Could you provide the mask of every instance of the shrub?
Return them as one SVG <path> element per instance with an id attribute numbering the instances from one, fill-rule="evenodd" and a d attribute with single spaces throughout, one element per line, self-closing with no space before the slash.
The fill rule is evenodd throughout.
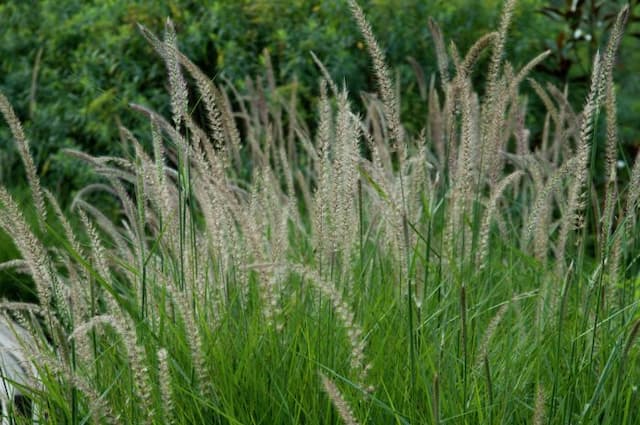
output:
<path id="1" fill-rule="evenodd" d="M 124 1 L 99 2 L 42 0 L 5 2 L 0 6 L 0 17 L 5 28 L 0 58 L 1 90 L 12 100 L 32 139 L 34 156 L 40 166 L 39 172 L 47 187 L 61 197 L 63 204 L 92 177 L 88 168 L 81 169 L 60 152 L 66 148 L 81 149 L 93 154 L 123 155 L 117 127 L 121 123 L 139 135 L 145 134 L 144 124 L 126 111 L 129 103 L 152 105 L 162 113 L 168 113 L 161 66 L 152 60 L 149 47 L 137 34 L 136 23 L 141 23 L 155 31 L 161 30 L 163 17 L 171 15 L 181 34 L 181 48 L 207 75 L 220 77 L 222 71 L 242 92 L 245 75 L 256 76 L 264 72 L 265 64 L 257 60 L 265 49 L 270 53 L 276 85 L 297 80 L 300 115 L 311 125 L 312 105 L 317 98 L 316 67 L 309 53 L 313 51 L 320 56 L 336 81 L 345 80 L 353 93 L 374 92 L 363 43 L 358 39 L 344 2 L 333 0 L 314 3 L 306 1 L 262 2 L 232 0 L 197 2 L 178 0 L 141 6 Z M 416 80 L 406 57 L 414 56 L 428 77 L 435 70 L 434 63 L 420 59 L 432 51 L 427 19 L 432 16 L 449 28 L 463 28 L 459 45 L 467 48 L 480 34 L 487 22 L 495 21 L 497 14 L 493 1 L 464 18 L 452 10 L 469 7 L 467 0 L 428 5 L 415 0 L 399 2 L 377 1 L 371 17 L 387 47 L 387 55 L 393 70 L 397 68 L 403 88 L 404 111 L 418 103 Z M 25 184 L 19 173 L 5 172 L 4 181 L 10 186 Z M 19 159 L 12 148 L 6 160 L 6 170 L 13 170 Z M 421 118 L 408 120 L 407 125 L 419 130 Z M 521 18 L 518 27 L 527 28 L 529 19 Z M 3 129 L 0 136 L 4 141 L 10 135 Z"/>

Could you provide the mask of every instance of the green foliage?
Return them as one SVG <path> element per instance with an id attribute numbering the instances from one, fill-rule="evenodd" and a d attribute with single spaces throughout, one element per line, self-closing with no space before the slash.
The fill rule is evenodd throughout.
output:
<path id="1" fill-rule="evenodd" d="M 640 87 L 640 53 L 637 48 L 640 37 L 640 2 L 636 0 L 618 0 L 608 1 L 586 0 L 581 1 L 563 0 L 551 0 L 537 11 L 546 18 L 540 23 L 548 29 L 545 33 L 541 34 L 544 46 L 553 52 L 548 61 L 541 65 L 539 75 L 548 77 L 561 86 L 569 84 L 571 88 L 570 97 L 573 104 L 577 106 L 588 88 L 591 64 L 596 51 L 604 46 L 609 32 L 621 7 L 626 4 L 630 4 L 630 12 L 628 36 L 622 41 L 621 52 L 616 65 L 616 80 L 619 86 L 619 100 L 621 104 L 619 119 L 621 138 L 621 144 L 624 148 L 621 158 L 628 162 L 640 146 L 640 140 L 637 134 L 637 112 L 640 108 L 640 99 L 626 94 L 637 92 Z"/>
<path id="2" fill-rule="evenodd" d="M 5 29 L 0 47 L 0 88 L 12 101 L 34 142 L 34 156 L 47 186 L 66 198 L 89 178 L 88 169 L 79 169 L 59 151 L 64 148 L 78 148 L 93 153 L 121 154 L 116 120 L 137 132 L 145 131 L 137 116 L 127 109 L 129 103 L 142 103 L 166 113 L 167 98 L 162 89 L 164 67 L 155 60 L 150 49 L 138 35 L 136 22 L 158 31 L 165 17 L 170 16 L 177 25 L 182 50 L 212 78 L 223 73 L 242 89 L 244 77 L 262 74 L 264 64 L 257 59 L 267 48 L 274 66 L 276 82 L 298 80 L 303 106 L 310 116 L 319 73 L 308 52 L 314 51 L 338 83 L 344 80 L 354 93 L 375 91 L 365 50 L 357 35 L 343 0 L 309 1 L 226 0 L 197 2 L 186 0 L 132 3 L 121 0 L 101 2 L 43 0 L 39 1 L 8 1 L 0 5 L 0 19 Z M 462 52 L 489 27 L 495 26 L 500 9 L 498 1 L 478 2 L 465 0 L 426 2 L 418 0 L 369 0 L 362 3 L 385 51 L 390 67 L 398 72 L 403 95 L 402 107 L 405 115 L 411 115 L 405 124 L 416 131 L 421 128 L 423 111 L 416 111 L 417 79 L 406 58 L 414 57 L 427 80 L 436 69 L 433 59 L 433 45 L 426 21 L 432 16 L 445 30 L 445 37 L 454 35 Z M 517 41 L 509 52 L 518 66 L 546 45 L 555 51 L 545 71 L 561 86 L 569 72 L 578 79 L 584 79 L 594 48 L 601 44 L 601 35 L 613 5 L 605 5 L 594 14 L 588 6 L 591 2 L 578 2 L 578 11 L 571 14 L 570 5 L 539 0 L 520 1 L 511 36 Z M 638 87 L 637 53 L 630 39 L 625 45 L 618 78 L 622 93 Z M 636 99 L 621 96 L 620 103 L 625 105 L 620 119 L 625 144 L 635 144 L 638 138 L 630 132 L 635 113 L 640 107 Z M 9 184 L 23 184 L 20 174 L 13 173 L 17 159 L 10 151 L 7 131 L 0 129 L 0 142 L 6 154 L 3 177 Z M 573 97 L 578 108 L 584 93 L 576 84 Z M 591 42 L 585 42 L 584 34 L 592 34 Z M 583 36 L 572 37 L 578 28 Z M 546 11 L 553 19 L 534 10 Z M 474 13 L 455 13 L 472 9 Z"/>
<path id="3" fill-rule="evenodd" d="M 90 153 L 121 154 L 117 125 L 119 121 L 137 133 L 147 129 L 126 106 L 133 102 L 151 106 L 165 113 L 168 99 L 163 90 L 163 67 L 137 32 L 136 23 L 140 23 L 155 31 L 161 28 L 165 17 L 170 16 L 176 24 L 182 49 L 208 76 L 215 77 L 222 72 L 241 88 L 244 76 L 261 74 L 264 64 L 257 60 L 265 48 L 269 51 L 275 70 L 276 82 L 289 81 L 296 75 L 304 107 L 310 115 L 319 73 L 308 52 L 314 51 L 338 82 L 345 81 L 354 93 L 375 91 L 365 50 L 357 35 L 345 2 L 341 0 L 311 1 L 227 0 L 198 2 L 185 0 L 163 2 L 83 1 L 5 1 L 0 7 L 0 19 L 4 29 L 0 51 L 0 89 L 11 99 L 33 142 L 35 159 L 46 186 L 66 198 L 89 179 L 89 169 L 80 169 L 59 152 L 64 148 L 79 148 Z M 416 79 L 406 59 L 414 56 L 428 77 L 435 69 L 435 62 L 423 59 L 433 57 L 431 38 L 426 23 L 431 15 L 447 29 L 451 28 L 460 47 L 465 50 L 487 27 L 495 24 L 499 10 L 497 1 L 479 3 L 468 0 L 427 2 L 416 0 L 374 0 L 362 3 L 370 13 L 369 18 L 386 52 L 390 67 L 398 70 L 403 91 L 405 113 L 417 96 Z M 14 173 L 17 156 L 10 153 L 4 162 L 4 181 L 12 185 L 24 183 L 19 173 Z M 533 26 L 533 19 L 519 15 L 517 28 L 526 35 Z M 8 131 L 0 128 L 0 140 L 3 152 L 10 148 Z M 419 129 L 423 120 L 414 111 L 406 125 Z M 530 10 L 541 1 L 530 0 L 521 8 Z M 453 13 L 473 7 L 474 13 Z"/>
<path id="4" fill-rule="evenodd" d="M 116 121 L 119 117 L 124 124 L 136 127 L 136 117 L 127 110 L 127 105 L 132 102 L 160 106 L 168 102 L 162 88 L 163 67 L 152 59 L 151 49 L 139 35 L 135 23 L 142 23 L 153 28 L 160 28 L 166 15 L 175 15 L 178 21 L 185 19 L 193 22 L 192 33 L 207 34 L 208 30 L 197 26 L 207 18 L 199 14 L 199 9 L 183 2 L 178 9 L 174 3 L 147 2 L 147 4 L 133 4 L 123 1 L 102 2 L 62 1 L 6 1 L 0 7 L 0 19 L 3 23 L 3 34 L 0 61 L 0 73 L 3 77 L 0 87 L 12 101 L 33 142 L 35 158 L 40 167 L 40 173 L 48 187 L 65 196 L 69 195 L 69 189 L 81 187 L 88 177 L 88 171 L 80 169 L 57 152 L 63 148 L 81 148 L 92 152 L 117 153 L 119 144 Z M 10 146 L 8 133 L 2 128 L 1 138 L 4 150 Z M 184 40 L 193 46 L 203 46 L 202 39 L 191 39 L 185 34 Z M 17 159 L 15 155 L 7 158 L 6 166 L 13 167 Z M 10 173 L 8 182 L 20 182 L 19 177 Z"/>

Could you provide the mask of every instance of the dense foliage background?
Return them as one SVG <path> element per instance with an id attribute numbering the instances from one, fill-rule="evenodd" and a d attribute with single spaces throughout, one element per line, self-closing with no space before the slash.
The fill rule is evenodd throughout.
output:
<path id="1" fill-rule="evenodd" d="M 246 76 L 260 75 L 264 70 L 263 50 L 268 50 L 278 83 L 285 89 L 295 78 L 308 112 L 317 91 L 318 71 L 309 52 L 313 51 L 321 59 L 337 81 L 344 81 L 353 94 L 374 89 L 366 53 L 343 0 L 310 1 L 306 0 L 276 1 L 266 0 L 148 1 L 20 0 L 0 3 L 0 21 L 3 29 L 0 46 L 0 88 L 12 101 L 32 140 L 36 162 L 47 186 L 67 201 L 75 190 L 87 182 L 88 172 L 60 152 L 60 148 L 79 148 L 92 153 L 118 153 L 120 145 L 116 125 L 117 119 L 133 130 L 143 125 L 126 106 L 132 102 L 148 105 L 164 113 L 169 108 L 163 80 L 164 66 L 137 30 L 136 23 L 142 23 L 153 31 L 161 31 L 164 19 L 169 15 L 177 25 L 181 49 L 210 76 L 219 80 L 223 74 L 241 89 Z M 378 38 L 385 48 L 389 64 L 398 74 L 402 86 L 404 112 L 416 132 L 424 125 L 423 111 L 416 111 L 416 100 L 420 94 L 417 77 L 407 58 L 414 57 L 427 82 L 435 67 L 433 45 L 427 22 L 432 16 L 463 51 L 489 28 L 495 27 L 500 8 L 497 0 L 480 2 L 464 0 L 426 2 L 418 0 L 369 0 L 362 2 Z M 537 72 L 560 83 L 569 77 L 586 80 L 590 54 L 601 41 L 599 37 L 622 2 L 524 0 L 519 2 L 508 55 L 518 66 L 545 48 L 554 49 L 554 56 Z M 621 86 L 621 125 L 627 143 L 636 143 L 624 128 L 640 110 L 640 103 L 623 93 L 637 93 L 640 82 L 637 50 L 623 45 L 618 81 Z M 17 156 L 10 146 L 8 129 L 3 126 L 0 130 L 0 178 L 11 187 L 22 186 L 22 173 L 16 170 Z M 575 98 L 579 106 L 584 93 L 577 92 Z"/>

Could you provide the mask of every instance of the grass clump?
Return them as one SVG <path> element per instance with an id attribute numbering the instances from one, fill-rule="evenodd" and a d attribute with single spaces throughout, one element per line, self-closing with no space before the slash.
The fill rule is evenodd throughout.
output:
<path id="1" fill-rule="evenodd" d="M 125 127 L 119 132 L 133 154 L 128 158 L 94 157 L 73 150 L 68 153 L 90 164 L 104 179 L 79 193 L 69 214 L 77 215 L 83 227 L 74 229 L 54 198 L 41 190 L 28 155 L 23 155 L 39 219 L 31 228 L 7 190 L 0 190 L 0 225 L 11 234 L 37 289 L 39 307 L 8 303 L 0 304 L 38 338 L 33 357 L 42 383 L 31 390 L 40 415 L 49 423 L 391 423 L 638 423 L 636 348 L 638 305 L 634 278 L 640 160 L 635 163 L 628 187 L 616 187 L 614 60 L 629 9 L 622 9 L 603 55 L 596 54 L 590 91 L 582 111 L 573 111 L 563 90 L 531 81 L 532 90 L 548 108 L 542 140 L 530 140 L 525 97 L 519 93 L 529 71 L 546 57 L 545 52 L 518 71 L 502 57 L 515 1 L 507 1 L 498 32 L 482 37 L 464 57 L 452 43 L 447 50 L 440 28 L 429 22 L 437 43 L 440 77 L 431 79 L 425 130 L 414 136 L 403 129 L 395 86 L 363 11 L 353 0 L 350 5 L 372 57 L 380 94 L 363 96 L 366 113 L 354 114 L 348 93 L 326 75 L 321 79 L 317 129 L 310 131 L 296 118 L 295 99 L 284 99 L 257 82 L 249 96 L 239 95 L 233 86 L 212 82 L 178 50 L 176 34 L 169 20 L 162 40 L 142 27 L 142 32 L 168 67 L 172 121 L 139 104 L 131 107 L 149 120 L 151 155 Z M 596 163 L 602 156 L 593 142 L 601 119 L 606 121 L 608 183 L 603 197 L 591 184 Z M 106 192 L 121 204 L 120 216 L 114 221 L 86 200 L 95 191 Z M 474 90 L 471 78 L 476 60 L 490 48 L 491 56 L 484 95 Z M 29 147 L 7 100 L 2 96 L 2 111 L 24 153 Z"/>

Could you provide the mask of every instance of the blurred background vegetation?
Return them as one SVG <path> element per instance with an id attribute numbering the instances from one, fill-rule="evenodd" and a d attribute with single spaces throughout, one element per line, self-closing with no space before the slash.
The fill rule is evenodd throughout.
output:
<path id="1" fill-rule="evenodd" d="M 126 107 L 131 102 L 147 105 L 166 114 L 169 110 L 164 65 L 137 30 L 137 22 L 160 34 L 167 16 L 176 23 L 181 50 L 214 79 L 229 78 L 242 93 L 246 77 L 264 74 L 264 49 L 269 52 L 277 83 L 283 87 L 297 80 L 302 115 L 311 119 L 320 74 L 309 53 L 314 51 L 338 83 L 344 81 L 356 101 L 360 92 L 374 90 L 370 62 L 345 0 L 188 0 L 154 1 L 107 0 L 6 0 L 0 4 L 0 89 L 10 99 L 25 127 L 44 184 L 66 205 L 76 191 L 91 180 L 88 169 L 61 153 L 61 148 L 77 148 L 93 154 L 122 154 L 117 129 L 120 122 L 137 133 L 147 133 L 147 124 Z M 421 98 L 416 69 L 428 80 L 436 70 L 435 54 L 427 23 L 430 16 L 439 23 L 447 40 L 454 40 L 461 51 L 465 51 L 477 38 L 497 26 L 502 0 L 447 0 L 359 0 L 401 84 L 403 118 L 411 131 L 416 132 L 424 125 L 425 103 Z M 606 41 L 606 32 L 624 0 L 519 0 L 507 50 L 510 60 L 518 67 L 545 49 L 552 49 L 553 55 L 533 76 L 562 86 L 569 81 L 576 107 L 580 109 L 593 52 Z M 638 0 L 632 1 L 631 27 L 623 44 L 616 74 L 619 93 L 621 135 L 626 154 L 634 154 L 640 142 L 635 121 L 640 112 L 640 54 L 637 45 Z M 0 181 L 18 194 L 25 187 L 24 174 L 6 125 L 0 125 Z M 0 250 L 0 262 L 15 255 L 9 248 Z M 414 58 L 419 67 L 412 67 L 409 58 Z M 531 107 L 535 108 L 538 101 L 531 96 Z"/>
<path id="2" fill-rule="evenodd" d="M 369 61 L 344 1 L 338 0 L 183 0 L 165 1 L 9 0 L 0 5 L 0 19 L 3 29 L 0 46 L 0 88 L 13 103 L 27 130 L 41 174 L 47 184 L 57 195 L 67 198 L 88 179 L 76 162 L 59 153 L 61 148 L 74 147 L 98 154 L 118 153 L 117 119 L 134 130 L 140 124 L 126 106 L 129 102 L 141 103 L 163 111 L 168 105 L 165 89 L 164 66 L 138 32 L 136 22 L 160 33 L 165 17 L 170 16 L 178 27 L 180 48 L 210 76 L 219 78 L 221 72 L 242 89 L 244 76 L 260 74 L 263 70 L 262 51 L 268 49 L 275 69 L 277 82 L 284 85 L 296 78 L 305 109 L 311 112 L 319 74 L 309 52 L 315 52 L 338 82 L 344 81 L 353 94 L 373 89 Z M 431 16 L 441 25 L 447 39 L 454 40 L 462 51 L 487 30 L 495 27 L 502 1 L 446 0 L 427 2 L 420 0 L 361 0 L 377 36 L 386 51 L 390 65 L 400 78 L 404 98 L 403 107 L 409 126 L 422 127 L 421 113 L 416 113 L 418 91 L 416 77 L 407 59 L 413 56 L 428 78 L 435 70 L 435 55 L 426 22 Z M 564 1 L 520 0 L 509 46 L 509 56 L 518 66 L 545 48 L 554 49 L 554 57 L 537 73 L 560 84 L 572 78 L 579 83 L 588 77 L 589 57 L 601 41 L 602 33 L 623 1 Z M 640 102 L 623 93 L 638 93 L 640 63 L 635 48 L 623 47 L 617 80 L 621 87 L 622 125 L 640 110 Z M 22 177 L 6 126 L 0 126 L 2 181 L 11 186 L 19 185 Z"/>

